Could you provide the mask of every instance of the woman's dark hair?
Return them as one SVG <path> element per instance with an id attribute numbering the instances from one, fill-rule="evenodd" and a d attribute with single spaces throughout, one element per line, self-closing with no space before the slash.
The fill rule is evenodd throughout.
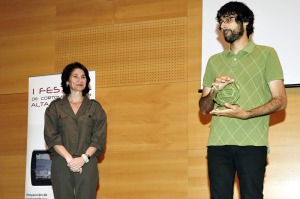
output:
<path id="1" fill-rule="evenodd" d="M 248 22 L 248 24 L 246 28 L 248 38 L 253 33 L 254 29 L 253 25 L 254 23 L 254 15 L 250 8 L 245 5 L 244 3 L 235 1 L 234 1 L 227 3 L 223 6 L 220 9 L 217 13 L 217 15 L 216 19 L 219 23 L 222 17 L 235 16 L 236 14 L 236 18 L 235 18 L 237 23 L 242 24 L 245 22 Z"/>
<path id="2" fill-rule="evenodd" d="M 70 94 L 70 88 L 68 84 L 67 86 L 67 80 L 68 82 L 71 75 L 71 73 L 76 69 L 81 69 L 84 71 L 86 78 L 86 86 L 82 92 L 83 97 L 84 96 L 89 93 L 90 89 L 89 85 L 90 81 L 89 73 L 86 67 L 80 63 L 78 62 L 74 62 L 69 64 L 63 69 L 63 71 L 61 77 L 61 85 L 63 89 L 63 91 L 66 95 Z"/>

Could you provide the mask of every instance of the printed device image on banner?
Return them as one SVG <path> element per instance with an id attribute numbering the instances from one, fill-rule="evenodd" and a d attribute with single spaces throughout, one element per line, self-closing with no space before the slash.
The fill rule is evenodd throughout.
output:
<path id="1" fill-rule="evenodd" d="M 54 99 L 62 97 L 63 95 L 61 84 L 61 74 L 56 74 L 54 75 L 47 75 L 43 76 L 29 77 L 28 104 L 28 117 L 27 140 L 26 172 L 25 187 L 25 199 L 54 199 L 51 182 L 51 158 L 44 140 L 44 114 L 46 109 Z M 95 71 L 88 71 L 91 79 L 90 86 L 91 89 L 89 94 L 91 99 L 95 99 Z"/>

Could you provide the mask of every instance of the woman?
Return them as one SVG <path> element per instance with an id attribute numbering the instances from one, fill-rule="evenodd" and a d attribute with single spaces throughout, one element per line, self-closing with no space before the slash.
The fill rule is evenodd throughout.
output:
<path id="1" fill-rule="evenodd" d="M 61 76 L 61 84 L 65 95 L 61 98 L 54 100 L 45 111 L 45 118 L 44 135 L 45 141 L 52 155 L 51 178 L 55 199 L 95 199 L 99 177 L 97 163 L 97 156 L 101 155 L 104 151 L 106 140 L 107 119 L 106 114 L 99 102 L 89 99 L 88 94 L 90 90 L 89 85 L 90 79 L 88 71 L 86 67 L 76 61 L 75 63 L 68 64 L 64 69 Z"/>

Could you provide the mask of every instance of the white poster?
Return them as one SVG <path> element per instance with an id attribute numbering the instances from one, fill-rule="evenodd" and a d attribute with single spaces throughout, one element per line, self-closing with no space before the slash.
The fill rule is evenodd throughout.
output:
<path id="1" fill-rule="evenodd" d="M 46 109 L 53 100 L 63 96 L 62 88 L 60 84 L 61 82 L 61 74 L 57 74 L 51 75 L 33 77 L 29 77 L 28 104 L 28 113 L 27 146 L 26 168 L 25 191 L 25 199 L 54 199 L 51 183 L 51 160 L 44 141 L 44 114 Z M 95 99 L 95 71 L 90 71 L 89 73 L 91 80 L 90 85 L 91 89 L 90 91 L 91 99 Z"/>

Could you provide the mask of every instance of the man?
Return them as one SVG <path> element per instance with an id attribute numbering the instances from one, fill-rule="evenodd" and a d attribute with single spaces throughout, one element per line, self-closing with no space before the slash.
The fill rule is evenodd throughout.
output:
<path id="1" fill-rule="evenodd" d="M 253 31 L 254 14 L 244 3 L 238 2 L 229 2 L 220 8 L 216 18 L 219 24 L 219 28 L 225 39 L 229 44 L 229 48 L 218 54 L 212 56 L 208 61 L 203 81 L 203 88 L 202 95 L 199 101 L 199 107 L 202 114 L 211 114 L 212 118 L 207 150 L 208 168 L 210 184 L 211 199 L 233 199 L 233 187 L 236 172 L 239 180 L 240 194 L 242 199 L 263 199 L 263 184 L 265 171 L 268 142 L 269 114 L 285 109 L 287 105 L 287 101 L 283 79 L 283 72 L 279 59 L 275 50 L 270 47 L 257 45 L 249 38 Z"/>

